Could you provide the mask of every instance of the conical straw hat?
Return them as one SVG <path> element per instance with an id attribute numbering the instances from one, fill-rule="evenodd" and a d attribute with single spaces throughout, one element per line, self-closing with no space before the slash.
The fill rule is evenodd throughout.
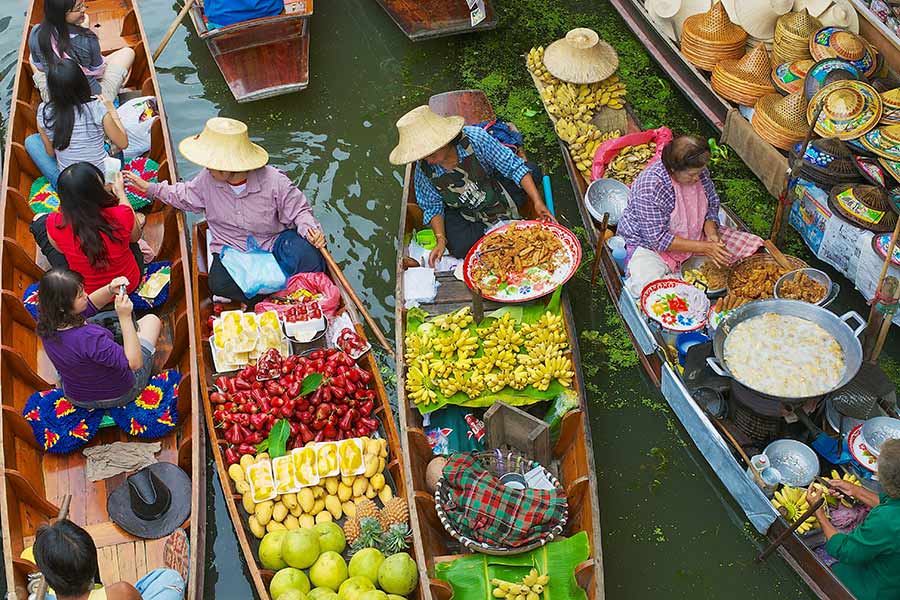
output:
<path id="1" fill-rule="evenodd" d="M 396 124 L 399 135 L 398 145 L 390 152 L 389 161 L 395 165 L 407 164 L 424 158 L 451 142 L 462 130 L 464 123 L 464 118 L 460 116 L 454 116 L 442 117 L 433 112 L 429 106 L 423 105 L 411 110 L 399 119 Z"/>
<path id="2" fill-rule="evenodd" d="M 681 51 L 690 62 L 701 69 L 712 71 L 720 60 L 731 58 L 739 58 L 744 55 L 747 35 L 743 29 L 731 22 L 721 2 L 716 2 L 708 12 L 691 16 L 685 21 L 681 40 Z"/>
<path id="3" fill-rule="evenodd" d="M 872 130 L 858 140 L 866 148 L 878 156 L 890 160 L 896 161 L 900 160 L 900 125 L 887 125 Z"/>
<path id="4" fill-rule="evenodd" d="M 809 127 L 806 121 L 806 101 L 801 92 L 796 92 L 787 96 L 783 96 L 777 93 L 770 94 L 759 99 L 756 104 L 751 123 L 755 131 L 762 137 L 778 148 L 785 150 L 790 150 L 796 142 L 803 140 Z"/>
<path id="5" fill-rule="evenodd" d="M 877 69 L 876 53 L 866 40 L 851 32 L 835 27 L 823 27 L 815 32 L 809 39 L 809 46 L 812 57 L 817 60 L 834 57 L 846 60 L 863 72 L 867 77 L 872 75 Z"/>
<path id="6" fill-rule="evenodd" d="M 776 92 L 770 80 L 771 70 L 771 64 L 764 44 L 759 44 L 752 52 L 737 60 L 733 59 L 727 59 L 719 62 L 713 71 L 711 84 L 714 90 L 725 98 L 746 106 L 753 106 L 760 97 Z"/>
<path id="7" fill-rule="evenodd" d="M 805 9 L 799 12 L 788 13 L 778 18 L 775 28 L 773 50 L 775 62 L 781 63 L 810 58 L 809 38 L 821 25 L 818 20 L 811 16 Z"/>
<path id="8" fill-rule="evenodd" d="M 179 150 L 184 157 L 191 162 L 207 168 L 220 171 L 237 172 L 251 171 L 265 166 L 269 158 L 267 151 L 250 141 L 247 126 L 243 122 L 233 119 L 221 117 L 209 118 L 201 133 L 184 139 L 179 143 Z"/>
<path id="9" fill-rule="evenodd" d="M 799 12 L 805 10 L 812 16 L 817 18 L 831 6 L 833 0 L 794 0 L 793 9 L 794 12 Z"/>
<path id="10" fill-rule="evenodd" d="M 881 123 L 886 124 L 900 124 L 900 88 L 895 88 L 880 94 L 883 106 L 883 111 Z"/>
<path id="11" fill-rule="evenodd" d="M 815 126 L 815 132 L 824 137 L 838 137 L 844 140 L 855 139 L 872 130 L 879 123 L 882 113 L 882 101 L 876 90 L 867 84 L 854 80 L 841 80 L 827 85 L 818 91 L 810 101 L 807 113 L 807 119 L 811 124 L 820 103 L 823 107 Z"/>
<path id="12" fill-rule="evenodd" d="M 733 3 L 733 8 L 729 13 L 733 22 L 743 28 L 749 35 L 761 40 L 772 40 L 774 36 L 775 25 L 779 17 L 791 11 L 793 0 L 740 0 Z"/>
<path id="13" fill-rule="evenodd" d="M 859 34 L 859 16 L 852 4 L 846 0 L 835 0 L 833 4 L 826 10 L 818 16 L 823 26 L 834 26 L 843 28 L 856 34 Z"/>
<path id="14" fill-rule="evenodd" d="M 546 49 L 544 55 L 544 64 L 551 75 L 563 81 L 579 84 L 587 84 L 602 81 L 613 75 L 618 67 L 619 61 L 616 51 L 606 42 L 600 39 L 597 33 L 588 28 L 577 28 L 568 32 L 565 38 L 553 42 Z"/>
<path id="15" fill-rule="evenodd" d="M 814 64 L 813 59 L 803 59 L 805 60 L 794 61 L 790 63 L 783 63 L 773 68 L 771 76 L 772 81 L 775 87 L 784 94 L 789 94 L 803 89 L 803 84 L 806 76 L 809 70 Z"/>

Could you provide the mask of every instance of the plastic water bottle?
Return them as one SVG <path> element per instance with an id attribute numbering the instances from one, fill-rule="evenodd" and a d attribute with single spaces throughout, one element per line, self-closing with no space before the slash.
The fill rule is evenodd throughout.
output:
<path id="1" fill-rule="evenodd" d="M 763 485 L 754 478 L 753 469 L 748 467 L 746 472 L 748 477 L 756 483 L 768 497 L 772 497 L 777 487 L 781 480 L 781 473 L 770 465 L 768 457 L 764 454 L 759 454 L 754 456 L 750 460 L 751 464 L 760 475 Z"/>

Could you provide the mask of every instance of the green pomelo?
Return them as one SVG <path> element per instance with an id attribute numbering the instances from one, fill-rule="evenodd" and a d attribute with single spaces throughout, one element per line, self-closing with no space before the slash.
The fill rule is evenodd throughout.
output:
<path id="1" fill-rule="evenodd" d="M 361 595 L 365 592 L 375 590 L 375 585 L 367 578 L 361 576 L 357 576 L 348 579 L 340 585 L 339 596 L 340 600 L 360 600 Z"/>
<path id="2" fill-rule="evenodd" d="M 364 576 L 373 582 L 377 582 L 379 569 L 385 558 L 381 551 L 375 548 L 365 548 L 356 553 L 350 560 L 348 572 L 350 577 L 359 576 Z"/>
<path id="3" fill-rule="evenodd" d="M 270 583 L 269 590 L 273 599 L 276 600 L 288 591 L 295 590 L 305 593 L 310 590 L 310 584 L 306 575 L 298 569 L 289 567 L 281 569 L 277 572 Z"/>
<path id="4" fill-rule="evenodd" d="M 282 549 L 282 558 L 289 566 L 301 569 L 309 567 L 316 561 L 320 553 L 319 537 L 315 530 L 307 528 L 298 528 L 287 532 L 283 538 Z"/>
<path id="5" fill-rule="evenodd" d="M 260 562 L 265 569 L 277 571 L 286 567 L 287 563 L 283 560 L 282 553 L 283 538 L 287 532 L 286 530 L 276 530 L 265 535 L 261 540 L 258 553 Z"/>
<path id="6" fill-rule="evenodd" d="M 328 521 L 316 524 L 314 528 L 319 536 L 320 548 L 321 552 L 332 551 L 341 554 L 346 547 L 346 540 L 342 528 L 336 523 Z"/>
<path id="7" fill-rule="evenodd" d="M 418 580 L 418 570 L 415 562 L 407 552 L 393 554 L 384 561 L 379 569 L 379 575 L 378 579 L 380 588 L 389 593 L 401 595 L 406 595 L 415 590 Z"/>
<path id="8" fill-rule="evenodd" d="M 337 553 L 333 551 L 326 551 L 321 554 L 310 569 L 309 573 L 311 581 L 317 587 L 322 587 L 337 591 L 348 576 L 348 571 L 346 563 L 342 557 Z"/>

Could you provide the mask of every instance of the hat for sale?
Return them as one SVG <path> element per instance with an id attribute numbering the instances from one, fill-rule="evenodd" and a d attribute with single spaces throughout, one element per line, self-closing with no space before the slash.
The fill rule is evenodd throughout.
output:
<path id="1" fill-rule="evenodd" d="M 810 141 L 799 167 L 800 176 L 827 188 L 842 183 L 854 183 L 861 182 L 861 176 L 855 165 L 854 155 L 844 142 L 838 138 L 824 138 Z M 802 144 L 798 142 L 791 153 L 791 162 L 795 159 L 800 150 Z"/>
<path id="2" fill-rule="evenodd" d="M 128 533 L 144 539 L 157 539 L 169 535 L 185 522 L 191 512 L 191 481 L 188 475 L 174 463 L 160 462 L 148 466 L 127 477 L 126 481 L 110 493 L 107 500 L 107 511 L 112 521 Z"/>
<path id="3" fill-rule="evenodd" d="M 863 82 L 851 80 L 843 80 L 826 85 L 814 95 L 807 108 L 807 119 L 811 125 L 821 104 L 822 109 L 815 124 L 815 132 L 824 137 L 838 137 L 845 140 L 857 138 L 871 131 L 880 121 L 882 110 L 881 98 L 873 87 Z"/>
<path id="4" fill-rule="evenodd" d="M 900 88 L 896 88 L 885 91 L 880 94 L 883 106 L 883 112 L 881 120 L 881 124 L 900 124 Z"/>
<path id="5" fill-rule="evenodd" d="M 811 59 L 804 59 L 778 65 L 772 70 L 771 77 L 772 82 L 777 90 L 785 95 L 802 90 L 805 78 L 810 68 L 815 62 Z"/>
<path id="6" fill-rule="evenodd" d="M 822 60 L 826 58 L 840 58 L 848 61 L 858 68 L 867 77 L 873 75 L 877 68 L 876 52 L 868 42 L 860 36 L 849 31 L 832 26 L 819 29 L 812 35 L 809 41 L 810 55 L 816 60 Z"/>
<path id="7" fill-rule="evenodd" d="M 864 136 L 858 139 L 861 145 L 876 155 L 880 157 L 895 161 L 900 161 L 900 125 L 887 125 L 872 130 Z"/>
<path id="8" fill-rule="evenodd" d="M 832 187 L 828 202 L 831 210 L 847 220 L 862 228 L 878 233 L 892 231 L 897 221 L 897 207 L 888 199 L 887 194 L 883 190 L 871 185 L 849 184 Z"/>
<path id="9" fill-rule="evenodd" d="M 788 150 L 792 148 L 795 143 L 803 139 L 809 127 L 805 117 L 806 109 L 806 102 L 801 93 L 797 92 L 784 97 L 776 92 L 763 97 L 757 102 L 751 122 L 754 130 L 762 137 L 778 148 Z"/>
<path id="10" fill-rule="evenodd" d="M 859 69 L 846 60 L 835 58 L 831 58 L 815 62 L 807 71 L 803 84 L 804 93 L 808 101 L 823 87 L 833 82 L 844 80 L 853 80 L 866 81 Z"/>
<path id="11" fill-rule="evenodd" d="M 727 59 L 737 59 L 744 55 L 747 37 L 746 31 L 732 22 L 721 2 L 715 2 L 707 12 L 693 15 L 684 20 L 681 41 L 681 50 L 690 63 L 701 69 L 711 72 L 719 61 Z"/>
<path id="12" fill-rule="evenodd" d="M 578 84 L 588 84 L 602 81 L 613 75 L 618 67 L 619 59 L 615 49 L 592 30 L 587 28 L 577 28 L 569 31 L 564 38 L 555 41 L 548 46 L 544 53 L 544 64 L 548 72 L 559 80 Z"/>

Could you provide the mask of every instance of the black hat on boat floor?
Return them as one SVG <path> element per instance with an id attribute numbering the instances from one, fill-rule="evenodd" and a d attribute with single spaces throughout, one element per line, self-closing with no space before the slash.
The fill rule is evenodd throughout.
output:
<path id="1" fill-rule="evenodd" d="M 107 511 L 111 519 L 126 532 L 144 539 L 157 539 L 167 536 L 184 523 L 191 513 L 191 482 L 189 477 L 179 466 L 165 462 L 159 462 L 144 468 L 127 477 L 126 481 L 110 493 L 107 500 Z"/>
<path id="2" fill-rule="evenodd" d="M 843 141 L 836 137 L 813 140 L 809 144 L 799 167 L 799 175 L 826 188 L 837 184 L 862 182 L 862 178 L 854 160 L 853 154 Z M 795 160 L 802 144 L 798 143 L 791 152 L 791 161 Z"/>
<path id="3" fill-rule="evenodd" d="M 833 187 L 829 196 L 828 205 L 831 210 L 857 226 L 878 233 L 892 231 L 897 221 L 900 208 L 897 203 L 896 195 L 892 191 L 890 199 L 884 190 L 870 185 L 862 185 L 846 184 Z"/>

